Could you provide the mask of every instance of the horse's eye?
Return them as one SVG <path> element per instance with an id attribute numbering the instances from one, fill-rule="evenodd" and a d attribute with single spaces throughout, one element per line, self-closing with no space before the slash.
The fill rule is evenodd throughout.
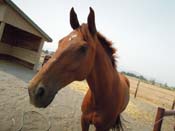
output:
<path id="1" fill-rule="evenodd" d="M 86 53 L 88 49 L 88 45 L 86 44 L 84 44 L 80 46 L 79 51 L 82 53 Z"/>

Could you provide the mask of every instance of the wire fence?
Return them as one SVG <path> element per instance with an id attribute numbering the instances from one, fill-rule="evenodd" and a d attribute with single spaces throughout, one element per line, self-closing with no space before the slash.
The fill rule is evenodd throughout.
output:
<path id="1" fill-rule="evenodd" d="M 152 85 L 139 80 L 139 79 L 134 78 L 132 77 L 128 77 L 130 82 L 131 87 L 130 88 L 130 94 L 134 95 L 135 98 L 141 98 L 149 101 L 161 107 L 167 108 L 169 109 L 173 109 L 175 105 L 175 91 L 173 90 L 168 90 L 160 87 L 156 85 Z"/>

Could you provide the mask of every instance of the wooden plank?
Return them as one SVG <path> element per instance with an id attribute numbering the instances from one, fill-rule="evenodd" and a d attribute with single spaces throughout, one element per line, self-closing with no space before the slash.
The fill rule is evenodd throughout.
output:
<path id="1" fill-rule="evenodd" d="M 12 53 L 11 46 L 10 45 L 2 43 L 1 41 L 0 44 L 0 53 L 2 54 L 6 54 L 10 55 L 11 51 Z"/>
<path id="2" fill-rule="evenodd" d="M 0 4 L 0 21 L 3 21 L 5 12 L 6 11 L 6 7 L 5 4 L 1 3 Z"/>
<path id="3" fill-rule="evenodd" d="M 0 41 L 1 39 L 4 31 L 5 23 L 4 22 L 0 22 Z"/>
<path id="4" fill-rule="evenodd" d="M 28 68 L 33 69 L 34 66 L 35 65 L 30 63 L 17 58 L 7 54 L 1 54 L 0 52 L 0 59 L 9 60 L 9 61 L 18 63 L 23 65 Z"/>
<path id="5" fill-rule="evenodd" d="M 7 54 L 15 57 L 22 60 L 26 61 L 30 63 L 35 64 L 37 61 L 36 57 L 38 54 L 37 52 L 22 48 L 9 45 L 9 44 L 0 43 L 0 53 L 3 54 Z"/>
<path id="6" fill-rule="evenodd" d="M 12 54 L 11 55 L 17 58 L 28 62 L 34 64 L 37 62 L 37 57 L 36 57 L 38 54 L 38 52 L 36 52 L 26 49 L 18 47 L 12 47 Z"/>
<path id="7" fill-rule="evenodd" d="M 43 38 L 40 42 L 39 49 L 38 47 L 38 52 L 36 56 L 36 60 L 34 68 L 34 70 L 38 70 L 37 69 L 39 65 L 39 62 L 42 50 L 44 44 L 44 40 Z"/>
<path id="8" fill-rule="evenodd" d="M 175 117 L 175 110 L 167 110 L 164 112 L 164 116 L 173 116 L 174 115 Z"/>

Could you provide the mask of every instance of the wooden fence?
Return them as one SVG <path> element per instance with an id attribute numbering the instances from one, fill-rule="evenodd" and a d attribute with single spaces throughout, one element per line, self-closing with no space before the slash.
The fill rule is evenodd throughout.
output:
<path id="1" fill-rule="evenodd" d="M 155 122 L 154 126 L 153 131 L 161 131 L 162 121 L 163 123 L 163 118 L 167 116 L 171 116 L 174 115 L 175 117 L 175 110 L 165 110 L 164 108 L 158 107 L 157 112 L 156 119 L 155 117 Z M 175 122 L 174 124 L 174 131 L 175 131 Z M 172 127 L 173 129 L 173 124 Z"/>

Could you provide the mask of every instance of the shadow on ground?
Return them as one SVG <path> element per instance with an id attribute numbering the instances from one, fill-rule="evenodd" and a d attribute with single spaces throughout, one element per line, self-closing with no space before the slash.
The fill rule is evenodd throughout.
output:
<path id="1" fill-rule="evenodd" d="M 34 75 L 35 73 L 36 75 L 36 71 L 34 71 L 23 66 L 19 64 L 13 62 L 13 63 L 9 61 L 4 60 L 0 60 L 0 71 L 2 71 L 12 75 L 16 77 L 17 77 L 25 82 L 28 82 Z"/>

